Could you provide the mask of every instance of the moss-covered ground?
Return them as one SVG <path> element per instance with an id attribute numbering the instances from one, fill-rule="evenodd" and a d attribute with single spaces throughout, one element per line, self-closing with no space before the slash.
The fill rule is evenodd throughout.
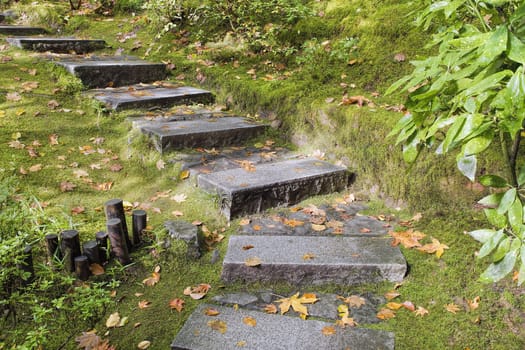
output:
<path id="1" fill-rule="evenodd" d="M 429 35 L 411 26 L 411 13 L 420 3 L 415 1 L 327 0 L 309 4 L 319 15 L 281 34 L 281 40 L 300 46 L 307 41 L 318 42 L 317 50 L 301 50 L 287 57 L 270 52 L 254 55 L 225 44 L 227 38 L 202 47 L 177 31 L 156 39 L 157 30 L 148 21 L 147 13 L 100 16 L 86 8 L 81 12 L 68 12 L 63 2 L 21 3 L 16 8 L 34 22 L 74 36 L 106 39 L 109 53 L 118 51 L 172 64 L 171 80 L 208 88 L 217 94 L 217 101 L 235 111 L 282 122 L 279 131 L 266 136 L 281 143 L 292 142 L 301 152 L 310 153 L 318 149 L 326 153 L 328 159 L 341 161 L 358 174 L 352 193 L 369 202 L 369 215 L 390 215 L 406 220 L 421 211 L 422 217 L 413 227 L 449 246 L 442 258 L 403 248 L 410 270 L 401 286 L 387 284 L 353 287 L 329 286 L 320 289 L 344 294 L 366 290 L 382 294 L 397 287 L 399 302 L 407 300 L 428 310 L 428 314 L 420 317 L 406 310 L 397 311 L 396 317 L 371 327 L 395 332 L 397 349 L 525 349 L 525 293 L 510 278 L 493 285 L 480 283 L 477 279 L 488 263 L 474 258 L 479 245 L 463 232 L 485 226 L 482 215 L 473 205 L 483 192 L 456 174 L 454 157 L 446 158 L 428 154 L 410 169 L 403 162 L 400 150 L 386 136 L 399 117 L 403 96 L 382 96 L 388 85 L 410 70 L 409 60 L 424 56 Z M 166 349 L 193 309 L 201 302 L 182 295 L 186 287 L 208 282 L 212 287 L 206 299 L 219 293 L 272 288 L 283 295 L 297 290 L 290 285 L 223 285 L 220 280 L 220 262 L 212 263 L 212 250 L 197 261 L 187 260 L 182 244 L 163 249 L 163 221 L 174 218 L 172 211 L 182 211 L 184 220 L 201 221 L 211 230 L 226 235 L 226 239 L 213 246 L 223 257 L 227 238 L 238 227 L 238 220 L 228 224 L 218 213 L 214 198 L 197 191 L 190 181 L 180 178 L 180 164 L 170 162 L 174 154 L 159 155 L 140 137 L 131 132 L 126 113 L 110 113 L 81 94 L 80 83 L 42 57 L 10 47 L 2 38 L 0 44 L 0 179 L 15 178 L 18 193 L 39 199 L 46 216 L 57 218 L 57 230 L 76 227 L 84 240 L 92 239 L 95 232 L 104 229 L 103 203 L 114 197 L 148 207 L 150 231 L 143 246 L 133 253 L 134 265 L 125 269 L 112 264 L 98 280 L 120 280 L 111 302 L 99 319 L 70 324 L 64 319 L 49 319 L 47 325 L 51 330 L 43 349 L 75 349 L 74 337 L 94 328 L 118 349 L 134 349 L 141 340 L 151 340 L 151 349 Z M 35 327 L 31 315 L 23 315 L 15 326 L 8 318 L 1 322 L 0 349 L 11 349 L 21 344 L 26 333 Z M 329 56 L 329 44 L 352 39 L 353 44 L 344 60 Z M 108 330 L 104 322 L 114 311 L 130 319 L 126 326 Z M 345 96 L 364 96 L 374 103 L 362 106 L 340 104 Z M 161 268 L 159 282 L 151 288 L 142 284 L 158 264 Z M 169 308 L 168 302 L 179 297 L 187 302 L 181 313 Z M 44 247 L 41 241 L 36 247 L 36 261 L 43 263 Z M 483 166 L 498 168 L 498 159 L 489 154 Z M 332 202 L 341 194 L 313 199 L 312 203 Z M 172 195 L 185 193 L 188 200 L 178 203 L 170 199 Z M 456 304 L 460 308 L 455 314 L 444 309 L 446 304 Z M 468 301 L 479 297 L 479 308 L 469 308 Z M 137 307 L 140 300 L 150 300 L 151 306 L 144 309 Z M 137 36 L 122 41 L 127 32 Z M 75 186 L 66 191 L 65 182 Z"/>

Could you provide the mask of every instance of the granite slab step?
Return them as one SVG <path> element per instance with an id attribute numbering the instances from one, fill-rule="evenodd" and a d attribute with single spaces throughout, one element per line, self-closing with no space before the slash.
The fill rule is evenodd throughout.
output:
<path id="1" fill-rule="evenodd" d="M 141 83 L 147 83 L 161 80 L 165 78 L 166 74 L 166 68 L 164 64 L 148 62 L 132 56 L 93 56 L 89 57 L 79 56 L 68 56 L 66 57 L 58 58 L 55 63 L 66 68 L 70 73 L 78 77 L 87 88 L 95 88 L 116 87 Z"/>
<path id="2" fill-rule="evenodd" d="M 218 147 L 230 145 L 240 145 L 249 139 L 257 136 L 265 131 L 267 127 L 266 125 L 251 122 L 241 117 L 225 117 L 223 118 L 213 118 L 190 120 L 176 121 L 165 123 L 152 122 L 149 124 L 143 124 L 140 128 L 142 132 L 150 136 L 156 149 L 161 152 L 169 150 L 197 147 Z"/>
<path id="3" fill-rule="evenodd" d="M 207 192 L 219 195 L 221 211 L 228 219 L 247 214 L 257 213 L 270 208 L 295 204 L 311 196 L 336 192 L 346 189 L 353 179 L 353 175 L 344 167 L 336 166 L 320 160 L 307 158 L 308 159 L 296 159 L 279 162 L 266 163 L 253 167 L 226 170 L 209 174 L 202 174 L 197 177 L 198 186 Z"/>
<path id="4" fill-rule="evenodd" d="M 246 283 L 261 282 L 287 282 L 294 285 L 316 285 L 334 283 L 341 285 L 353 285 L 386 281 L 399 282 L 404 278 L 407 270 L 406 262 L 398 247 L 391 247 L 391 238 L 385 237 L 351 237 L 345 236 L 327 237 L 305 236 L 257 236 L 237 235 L 230 237 L 227 253 L 223 261 L 223 268 L 221 278 L 228 283 L 242 280 Z M 255 257 L 261 260 L 259 266 L 248 266 L 245 261 Z"/>
<path id="5" fill-rule="evenodd" d="M 27 26 L 13 25 L 0 25 L 0 34 L 2 35 L 21 36 L 33 35 L 46 34 L 48 33 L 46 29 L 38 27 Z"/>
<path id="6" fill-rule="evenodd" d="M 192 313 L 171 345 L 171 350 L 236 350 L 240 348 L 248 350 L 342 350 L 346 349 L 359 350 L 394 350 L 394 336 L 391 332 L 361 328 L 345 328 L 335 327 L 335 334 L 327 336 L 322 333 L 324 327 L 333 326 L 333 323 L 316 320 L 302 320 L 298 318 L 279 315 L 272 315 L 257 311 L 238 309 L 228 307 L 202 304 Z M 219 311 L 219 316 L 205 316 L 205 310 L 211 307 Z M 243 321 L 250 318 L 255 320 L 255 326 L 248 325 Z"/>
<path id="7" fill-rule="evenodd" d="M 185 86 L 181 87 L 171 86 L 159 86 L 148 84 L 130 86 L 113 89 L 95 89 L 89 92 L 93 97 L 103 103 L 109 108 L 113 110 L 119 110 L 137 108 L 147 108 L 156 107 L 161 108 L 184 104 L 208 103 L 212 103 L 214 99 L 213 94 L 209 91 L 197 88 Z"/>
<path id="8" fill-rule="evenodd" d="M 50 51 L 56 53 L 69 53 L 74 52 L 78 54 L 85 54 L 97 50 L 106 48 L 106 42 L 103 40 L 81 39 L 73 38 L 40 37 L 11 37 L 6 40 L 11 44 L 20 48 L 41 52 Z"/>

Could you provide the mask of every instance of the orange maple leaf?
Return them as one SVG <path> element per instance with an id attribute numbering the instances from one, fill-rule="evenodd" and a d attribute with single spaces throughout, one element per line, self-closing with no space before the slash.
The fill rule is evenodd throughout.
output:
<path id="1" fill-rule="evenodd" d="M 402 244 L 406 248 L 420 247 L 421 245 L 420 240 L 427 236 L 423 233 L 418 231 L 408 230 L 406 231 L 401 231 L 397 232 L 391 231 L 388 233 L 394 238 L 391 244 L 392 246 L 396 246 Z"/>
<path id="2" fill-rule="evenodd" d="M 436 254 L 437 258 L 440 258 L 443 254 L 445 249 L 449 249 L 450 248 L 446 245 L 441 243 L 437 240 L 438 239 L 432 238 L 432 243 L 428 243 L 416 249 L 418 250 L 429 254 Z"/>

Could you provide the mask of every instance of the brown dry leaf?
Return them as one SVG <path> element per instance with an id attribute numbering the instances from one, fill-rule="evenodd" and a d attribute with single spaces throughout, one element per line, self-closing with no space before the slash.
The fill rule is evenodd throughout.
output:
<path id="1" fill-rule="evenodd" d="M 88 350 L 97 349 L 100 344 L 102 343 L 102 339 L 97 335 L 96 334 L 96 330 L 91 331 L 87 332 L 82 332 L 82 335 L 75 338 L 75 340 L 78 344 L 78 348 L 85 349 L 83 350 Z"/>
<path id="2" fill-rule="evenodd" d="M 218 316 L 220 313 L 217 309 L 209 307 L 204 310 L 204 313 L 205 315 L 213 317 L 214 316 Z"/>
<path id="3" fill-rule="evenodd" d="M 188 287 L 183 291 L 184 295 L 190 296 L 192 299 L 197 300 L 204 298 L 204 297 L 212 287 L 208 284 L 203 283 L 193 287 Z"/>
<path id="4" fill-rule="evenodd" d="M 143 309 L 147 308 L 151 306 L 151 302 L 147 300 L 142 300 L 138 302 L 138 305 L 139 309 Z"/>
<path id="5" fill-rule="evenodd" d="M 303 260 L 312 260 L 316 258 L 315 254 L 311 253 L 305 253 L 303 256 Z"/>
<path id="6" fill-rule="evenodd" d="M 43 166 L 42 164 L 36 164 L 28 168 L 28 171 L 31 172 L 37 172 L 41 170 L 42 170 Z"/>
<path id="7" fill-rule="evenodd" d="M 395 317 L 395 313 L 391 310 L 386 308 L 382 308 L 377 314 L 376 317 L 382 320 L 387 320 Z"/>
<path id="8" fill-rule="evenodd" d="M 269 314 L 276 314 L 278 310 L 276 305 L 272 304 L 267 304 L 264 308 L 264 312 L 268 313 Z"/>
<path id="9" fill-rule="evenodd" d="M 156 272 L 153 272 L 150 277 L 147 278 L 142 281 L 143 284 L 147 286 L 153 286 L 159 282 L 160 278 L 160 273 Z"/>
<path id="10" fill-rule="evenodd" d="M 86 171 L 81 169 L 77 169 L 73 171 L 73 173 L 77 178 L 88 177 L 89 175 L 90 174 Z"/>
<path id="11" fill-rule="evenodd" d="M 434 254 L 435 252 L 436 257 L 439 258 L 443 255 L 445 249 L 449 249 L 450 248 L 446 245 L 441 243 L 437 240 L 438 239 L 432 238 L 432 243 L 430 243 L 426 244 L 421 247 L 417 248 L 418 251 L 424 252 L 430 254 Z"/>
<path id="12" fill-rule="evenodd" d="M 361 228 L 360 231 L 362 233 L 369 233 L 372 231 L 368 228 Z"/>
<path id="13" fill-rule="evenodd" d="M 226 333 L 227 329 L 227 325 L 224 321 L 217 319 L 216 320 L 212 320 L 207 323 L 209 327 L 221 333 L 222 334 Z"/>
<path id="14" fill-rule="evenodd" d="M 429 312 L 428 310 L 420 306 L 414 311 L 416 312 L 414 312 L 416 316 L 420 316 L 422 317 L 428 314 Z"/>
<path id="15" fill-rule="evenodd" d="M 325 225 L 311 224 L 311 227 L 314 231 L 319 232 L 326 230 L 326 226 Z"/>
<path id="16" fill-rule="evenodd" d="M 443 307 L 449 312 L 455 314 L 460 310 L 459 306 L 453 303 L 449 303 L 451 304 L 447 304 Z"/>
<path id="17" fill-rule="evenodd" d="M 481 296 L 476 296 L 474 299 L 470 300 L 467 299 L 467 302 L 469 310 L 472 311 L 478 308 L 479 307 L 480 297 Z"/>
<path id="18" fill-rule="evenodd" d="M 187 195 L 185 194 L 179 194 L 172 196 L 170 199 L 178 203 L 181 203 L 186 201 L 187 199 Z"/>
<path id="19" fill-rule="evenodd" d="M 291 227 L 302 226 L 304 225 L 304 222 L 302 221 L 297 220 L 293 219 L 285 219 L 284 222 L 284 224 Z"/>
<path id="20" fill-rule="evenodd" d="M 360 107 L 362 107 L 365 103 L 367 104 L 371 102 L 369 99 L 364 96 L 361 95 L 357 96 L 352 96 L 348 97 L 347 95 L 343 96 L 342 100 L 339 104 L 340 106 L 343 105 L 349 105 L 356 104 Z"/>
<path id="21" fill-rule="evenodd" d="M 406 309 L 413 312 L 414 310 L 415 312 L 415 305 L 410 301 L 406 301 L 402 303 L 402 306 Z"/>
<path id="22" fill-rule="evenodd" d="M 244 250 L 249 250 L 254 248 L 254 246 L 252 245 L 246 245 L 241 248 Z"/>
<path id="23" fill-rule="evenodd" d="M 106 321 L 106 323 L 105 323 L 107 328 L 112 328 L 117 327 L 120 323 L 120 316 L 118 312 L 111 314 Z"/>
<path id="24" fill-rule="evenodd" d="M 395 61 L 399 62 L 403 62 L 407 59 L 406 58 L 405 54 L 401 53 L 397 53 L 396 55 L 395 53 L 394 59 Z"/>
<path id="25" fill-rule="evenodd" d="M 76 185 L 72 183 L 67 181 L 64 181 L 60 183 L 60 189 L 62 192 L 66 192 L 73 191 L 76 187 Z"/>
<path id="26" fill-rule="evenodd" d="M 77 215 L 85 212 L 85 207 L 81 206 L 76 206 L 71 209 L 71 213 L 74 215 Z"/>
<path id="27" fill-rule="evenodd" d="M 241 168 L 248 172 L 255 172 L 256 170 L 256 168 L 253 162 L 246 160 L 242 160 L 244 161 L 234 161 L 237 162 L 240 166 Z"/>
<path id="28" fill-rule="evenodd" d="M 384 294 L 384 295 L 387 300 L 391 300 L 401 295 L 399 294 L 401 293 L 399 293 L 395 291 L 390 291 Z"/>
<path id="29" fill-rule="evenodd" d="M 143 350 L 148 349 L 151 344 L 151 342 L 146 340 L 139 342 L 137 346 L 138 349 Z"/>
<path id="30" fill-rule="evenodd" d="M 337 299 L 341 300 L 347 304 L 351 307 L 358 308 L 362 307 L 361 306 L 366 304 L 366 300 L 363 298 L 357 295 L 352 295 L 346 298 L 339 296 L 337 296 Z"/>
<path id="31" fill-rule="evenodd" d="M 236 344 L 237 347 L 245 347 L 247 344 L 247 342 L 243 340 L 239 341 Z"/>
<path id="32" fill-rule="evenodd" d="M 50 100 L 49 102 L 48 100 L 47 107 L 52 110 L 53 110 L 60 106 L 60 104 L 55 100 Z"/>
<path id="33" fill-rule="evenodd" d="M 254 231 L 259 231 L 263 228 L 259 225 L 253 225 L 252 228 Z"/>
<path id="34" fill-rule="evenodd" d="M 89 267 L 92 274 L 96 276 L 104 274 L 105 270 L 104 269 L 101 265 L 94 263 L 89 265 L 91 266 Z"/>
<path id="35" fill-rule="evenodd" d="M 395 232 L 391 231 L 388 234 L 392 236 L 393 238 L 391 245 L 394 246 L 401 244 L 406 248 L 421 247 L 421 243 L 419 241 L 427 236 L 423 233 L 418 231 L 414 231 L 410 229 L 411 230 Z"/>
<path id="36" fill-rule="evenodd" d="M 13 140 L 15 141 L 11 141 L 8 143 L 9 147 L 16 149 L 24 149 L 26 147 L 25 144 L 24 144 L 17 140 Z"/>
<path id="37" fill-rule="evenodd" d="M 323 335 L 328 336 L 335 335 L 336 333 L 336 328 L 332 326 L 325 326 L 321 331 Z"/>
<path id="38" fill-rule="evenodd" d="M 257 257 L 250 257 L 245 260 L 245 265 L 251 267 L 253 267 L 260 266 L 262 263 L 261 259 Z"/>
<path id="39" fill-rule="evenodd" d="M 388 309 L 393 310 L 397 310 L 401 308 L 402 306 L 403 308 L 403 304 L 394 302 L 390 302 L 385 305 Z"/>
<path id="40" fill-rule="evenodd" d="M 58 135 L 56 134 L 52 134 L 48 136 L 50 146 L 51 145 L 57 145 L 59 144 L 58 139 Z"/>
<path id="41" fill-rule="evenodd" d="M 174 211 L 173 210 L 171 214 L 176 217 L 179 217 L 184 215 L 185 214 L 181 211 L 177 210 Z"/>
<path id="42" fill-rule="evenodd" d="M 21 84 L 22 89 L 26 92 L 29 92 L 39 87 L 39 82 L 33 81 L 28 81 Z"/>
<path id="43" fill-rule="evenodd" d="M 244 226 L 245 226 L 249 224 L 250 224 L 251 220 L 249 218 L 245 218 L 245 219 L 240 220 L 239 225 Z"/>
<path id="44" fill-rule="evenodd" d="M 254 327 L 255 327 L 257 323 L 256 319 L 255 319 L 252 317 L 251 317 L 248 316 L 243 318 L 243 323 L 249 326 Z"/>
<path id="45" fill-rule="evenodd" d="M 102 191 L 107 191 L 111 190 L 113 183 L 114 182 L 106 182 L 102 183 L 99 183 L 93 186 L 92 186 L 95 190 Z"/>
<path id="46" fill-rule="evenodd" d="M 17 102 L 21 100 L 22 98 L 22 97 L 19 93 L 15 92 L 9 92 L 8 94 L 7 92 L 6 99 L 9 101 Z"/>
<path id="47" fill-rule="evenodd" d="M 123 168 L 124 167 L 120 164 L 116 163 L 112 165 L 109 168 L 110 171 L 115 172 L 120 172 Z"/>
<path id="48" fill-rule="evenodd" d="M 339 305 L 337 309 L 339 317 L 341 317 L 341 319 L 337 320 L 336 323 L 338 326 L 343 327 L 343 328 L 347 326 L 354 327 L 358 324 L 352 319 L 354 318 L 349 317 L 349 310 L 347 305 L 343 304 Z"/>

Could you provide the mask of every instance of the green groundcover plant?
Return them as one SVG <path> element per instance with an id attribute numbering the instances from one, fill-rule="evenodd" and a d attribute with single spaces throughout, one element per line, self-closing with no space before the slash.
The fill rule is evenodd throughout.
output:
<path id="1" fill-rule="evenodd" d="M 520 166 L 522 154 L 520 150 L 525 114 L 525 0 L 455 0 L 451 1 L 432 1 L 419 15 L 416 22 L 425 30 L 439 23 L 445 23 L 447 27 L 438 28 L 431 45 L 437 48 L 437 55 L 413 62 L 414 68 L 412 73 L 391 86 L 387 93 L 400 89 L 408 92 L 407 103 L 408 113 L 399 121 L 389 135 L 397 135 L 396 143 L 402 145 L 404 158 L 408 163 L 416 162 L 422 150 L 432 148 L 439 154 L 457 152 L 457 167 L 466 177 L 491 189 L 491 194 L 480 200 L 490 227 L 469 232 L 472 237 L 483 244 L 478 255 L 479 259 L 491 256 L 492 262 L 480 278 L 486 282 L 496 282 L 517 268 L 517 278 L 520 285 L 525 281 L 525 227 L 524 223 L 525 183 L 525 166 Z M 480 174 L 477 165 L 478 156 L 491 147 L 500 147 L 507 169 L 501 174 Z"/>

